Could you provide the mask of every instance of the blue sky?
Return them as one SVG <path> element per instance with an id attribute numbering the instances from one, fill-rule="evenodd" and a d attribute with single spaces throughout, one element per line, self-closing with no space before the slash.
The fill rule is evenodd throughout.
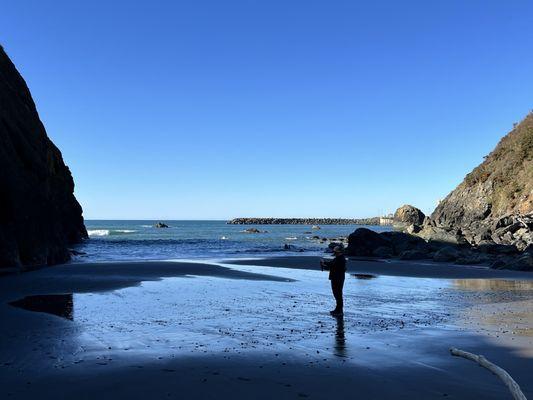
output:
<path id="1" fill-rule="evenodd" d="M 429 212 L 496 144 L 533 106 L 533 3 L 529 1 L 286 1 L 35 1 L 4 1 L 0 18 L 0 41 L 27 81 L 51 139 L 57 144 L 74 175 L 77 196 L 87 218 L 222 219 L 240 216 L 289 216 L 364 217 L 390 211 L 407 202 Z"/>

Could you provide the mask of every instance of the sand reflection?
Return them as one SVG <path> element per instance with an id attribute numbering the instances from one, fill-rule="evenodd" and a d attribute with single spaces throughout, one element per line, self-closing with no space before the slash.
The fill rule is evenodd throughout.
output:
<path id="1" fill-rule="evenodd" d="M 531 290 L 533 291 L 533 281 L 502 280 L 490 279 L 455 279 L 453 282 L 454 286 L 458 288 L 463 289 L 479 291 L 491 291 L 510 290 L 514 291 Z"/>
<path id="2" fill-rule="evenodd" d="M 533 358 L 533 308 L 530 292 L 533 292 L 533 281 L 499 280 L 471 279 L 461 279 L 452 281 L 455 288 L 476 293 L 473 297 L 469 297 L 470 306 L 463 311 L 460 323 L 468 328 L 512 349 L 519 356 Z"/>

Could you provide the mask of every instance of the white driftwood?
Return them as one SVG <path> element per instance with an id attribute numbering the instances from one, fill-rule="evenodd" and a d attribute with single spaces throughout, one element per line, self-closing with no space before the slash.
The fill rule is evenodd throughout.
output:
<path id="1" fill-rule="evenodd" d="M 450 348 L 450 353 L 454 356 L 462 357 L 475 362 L 481 366 L 487 369 L 500 378 L 504 382 L 511 392 L 512 395 L 515 400 L 527 400 L 525 396 L 516 382 L 505 370 L 498 366 L 488 361 L 485 357 L 481 355 L 477 355 L 455 348 Z"/>

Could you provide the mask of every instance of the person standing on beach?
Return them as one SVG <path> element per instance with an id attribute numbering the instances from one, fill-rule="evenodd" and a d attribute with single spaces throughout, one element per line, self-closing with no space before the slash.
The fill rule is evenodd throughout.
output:
<path id="1" fill-rule="evenodd" d="M 334 316 L 343 316 L 343 288 L 345 279 L 346 265 L 346 260 L 344 256 L 343 247 L 337 246 L 333 249 L 335 255 L 334 259 L 330 261 L 321 260 L 320 263 L 322 270 L 329 270 L 329 279 L 331 282 L 331 286 L 334 297 L 336 301 L 336 306 L 334 310 L 330 311 L 330 314 Z"/>

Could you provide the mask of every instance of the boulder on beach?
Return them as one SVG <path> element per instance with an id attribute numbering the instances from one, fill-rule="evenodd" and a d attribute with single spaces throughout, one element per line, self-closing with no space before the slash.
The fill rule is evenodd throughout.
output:
<path id="1" fill-rule="evenodd" d="M 345 255 L 358 256 L 372 256 L 373 253 L 378 247 L 389 246 L 389 242 L 376 232 L 366 228 L 358 228 L 348 236 L 348 245 L 345 251 Z"/>
<path id="2" fill-rule="evenodd" d="M 398 208 L 394 214 L 393 221 L 394 226 L 402 227 L 406 227 L 412 225 L 419 226 L 423 224 L 425 218 L 425 214 L 419 209 L 413 206 L 409 205 L 404 205 Z"/>
<path id="3" fill-rule="evenodd" d="M 0 223 L 0 270 L 23 270 L 28 267 L 49 265 L 66 262 L 71 258 L 70 245 L 77 243 L 88 237 L 82 214 L 82 209 L 74 195 L 74 182 L 70 171 L 63 161 L 61 152 L 50 140 L 40 119 L 36 107 L 26 83 L 0 45 Z"/>

